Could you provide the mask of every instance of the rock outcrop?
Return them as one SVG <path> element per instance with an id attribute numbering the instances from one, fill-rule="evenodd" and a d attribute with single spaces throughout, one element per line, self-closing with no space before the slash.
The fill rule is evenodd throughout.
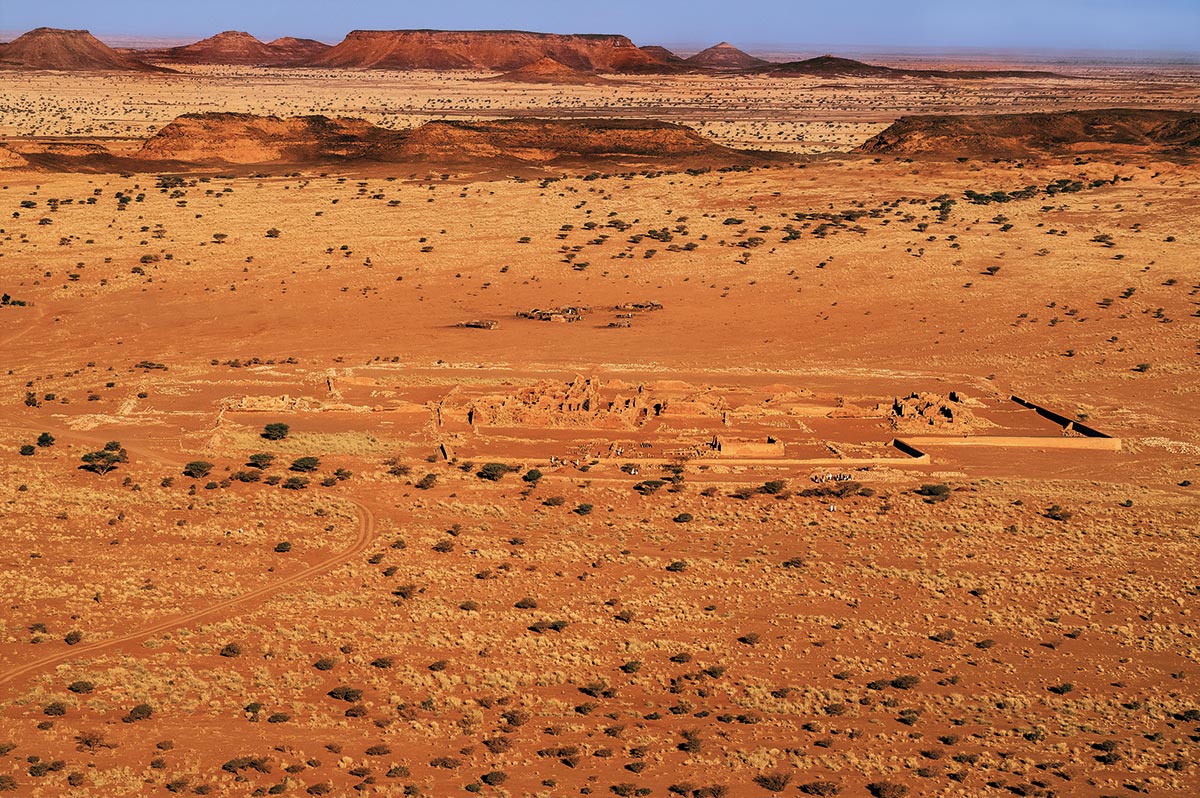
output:
<path id="1" fill-rule="evenodd" d="M 143 160 L 207 164 L 253 164 L 282 163 L 300 165 L 350 161 L 466 163 L 484 161 L 542 164 L 563 160 L 623 157 L 652 161 L 660 159 L 675 163 L 697 159 L 736 161 L 749 155 L 720 146 L 686 126 L 651 120 L 595 119 L 505 119 L 474 122 L 434 121 L 411 130 L 396 131 L 378 127 L 360 119 L 332 119 L 321 116 L 286 118 L 230 113 L 206 113 L 181 116 L 144 142 L 136 157 Z"/>
<path id="2" fill-rule="evenodd" d="M 948 115 L 903 117 L 858 148 L 866 154 L 921 155 L 936 157 L 1027 157 L 1031 155 L 1066 155 L 1095 150 L 1122 151 L 1189 151 L 1200 147 L 1200 114 L 1188 112 L 1126 109 L 1102 109 L 1083 111 L 989 115 Z"/>

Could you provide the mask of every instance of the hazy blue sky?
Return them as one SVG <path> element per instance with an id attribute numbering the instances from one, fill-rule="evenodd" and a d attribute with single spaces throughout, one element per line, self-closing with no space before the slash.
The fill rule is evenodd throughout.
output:
<path id="1" fill-rule="evenodd" d="M 351 29 L 439 28 L 460 29 L 505 28 L 557 32 L 603 32 L 628 34 L 638 43 L 711 43 L 723 38 L 738 44 L 835 44 L 871 46 L 1083 48 L 1200 51 L 1200 0 L 841 0 L 431 0 L 59 0 L 0 0 L 0 31 L 22 31 L 39 26 L 86 28 L 95 33 L 199 38 L 226 29 L 243 29 L 263 38 L 297 35 L 337 42 Z"/>

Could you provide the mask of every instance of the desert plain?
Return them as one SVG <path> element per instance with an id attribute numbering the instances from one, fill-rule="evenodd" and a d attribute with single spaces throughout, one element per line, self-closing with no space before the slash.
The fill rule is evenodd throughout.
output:
<path id="1" fill-rule="evenodd" d="M 1194 796 L 1200 788 L 1199 482 L 1200 138 L 1163 148 L 1108 135 L 1125 117 L 1088 121 L 1100 138 L 1024 149 L 1042 123 L 1030 116 L 1008 140 L 939 137 L 944 119 L 886 138 L 897 118 L 1138 109 L 1172 114 L 1200 109 L 1196 71 L 1163 66 L 1091 64 L 1051 76 L 976 78 L 615 73 L 589 82 L 512 82 L 475 70 L 350 70 L 171 64 L 176 73 L 0 72 L 0 291 L 0 527 L 4 604 L 0 617 L 0 791 L 19 796 L 263 795 L 726 796 Z M 627 150 L 557 157 L 555 133 L 515 151 L 459 133 L 495 120 L 657 120 L 686 128 L 649 131 L 683 154 Z M 392 157 L 262 157 L 247 127 L 265 116 L 359 118 Z M 386 136 L 435 122 L 422 147 Z"/>

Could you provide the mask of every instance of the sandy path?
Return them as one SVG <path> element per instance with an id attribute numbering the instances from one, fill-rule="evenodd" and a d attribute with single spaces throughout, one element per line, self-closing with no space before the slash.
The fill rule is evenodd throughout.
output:
<path id="1" fill-rule="evenodd" d="M 355 538 L 348 548 L 304 570 L 241 595 L 183 615 L 169 618 L 120 636 L 96 642 L 79 645 L 26 663 L 0 675 L 0 685 L 10 684 L 23 677 L 64 662 L 96 654 L 130 643 L 138 642 L 155 635 L 180 627 L 212 619 L 253 601 L 270 597 L 291 586 L 307 581 L 344 563 L 365 550 L 373 540 L 375 531 L 375 515 L 369 507 L 353 499 L 346 499 L 358 509 L 359 523 Z"/>

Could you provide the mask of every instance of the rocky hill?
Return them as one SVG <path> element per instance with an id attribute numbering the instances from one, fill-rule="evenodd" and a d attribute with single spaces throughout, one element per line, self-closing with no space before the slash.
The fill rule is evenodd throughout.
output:
<path id="1" fill-rule="evenodd" d="M 285 37 L 266 43 L 248 33 L 240 31 L 226 31 L 197 42 L 172 48 L 141 51 L 141 57 L 163 63 L 263 66 L 294 66 L 303 64 L 317 58 L 332 47 L 314 40 Z"/>
<path id="2" fill-rule="evenodd" d="M 814 58 L 798 61 L 758 66 L 757 71 L 779 76 L 808 76 L 825 78 L 842 77 L 871 78 L 937 78 L 960 79 L 1009 78 L 1033 78 L 1062 77 L 1051 72 L 1020 70 L 942 70 L 895 68 L 869 64 L 859 61 L 826 54 Z"/>
<path id="3" fill-rule="evenodd" d="M 937 157 L 1027 157 L 1033 155 L 1063 155 L 1096 150 L 1121 151 L 1192 151 L 1200 149 L 1200 113 L 1127 109 L 1102 109 L 1086 111 L 989 115 L 952 115 L 903 117 L 858 148 L 860 152 L 871 154 L 922 155 Z"/>
<path id="4" fill-rule="evenodd" d="M 744 70 L 766 65 L 768 62 L 750 55 L 726 42 L 721 42 L 686 59 L 686 63 L 695 66 L 708 69 L 729 70 Z"/>
<path id="5" fill-rule="evenodd" d="M 370 31 L 358 30 L 350 33 L 343 41 L 309 63 L 313 66 L 344 68 L 514 70 L 547 57 L 574 69 L 591 72 L 628 73 L 653 73 L 673 69 L 669 64 L 633 44 L 627 37 L 615 35 L 568 35 L 507 31 L 447 31 L 425 30 Z"/>
<path id="6" fill-rule="evenodd" d="M 532 63 L 514 70 L 486 80 L 542 84 L 565 84 L 576 85 L 609 83 L 611 82 L 593 73 L 585 72 L 565 65 L 549 57 L 544 57 Z"/>
<path id="7" fill-rule="evenodd" d="M 169 70 L 153 66 L 108 47 L 85 30 L 66 30 L 43 27 L 27 32 L 11 42 L 0 46 L 0 68 L 39 70 L 92 71 L 169 72 Z"/>

